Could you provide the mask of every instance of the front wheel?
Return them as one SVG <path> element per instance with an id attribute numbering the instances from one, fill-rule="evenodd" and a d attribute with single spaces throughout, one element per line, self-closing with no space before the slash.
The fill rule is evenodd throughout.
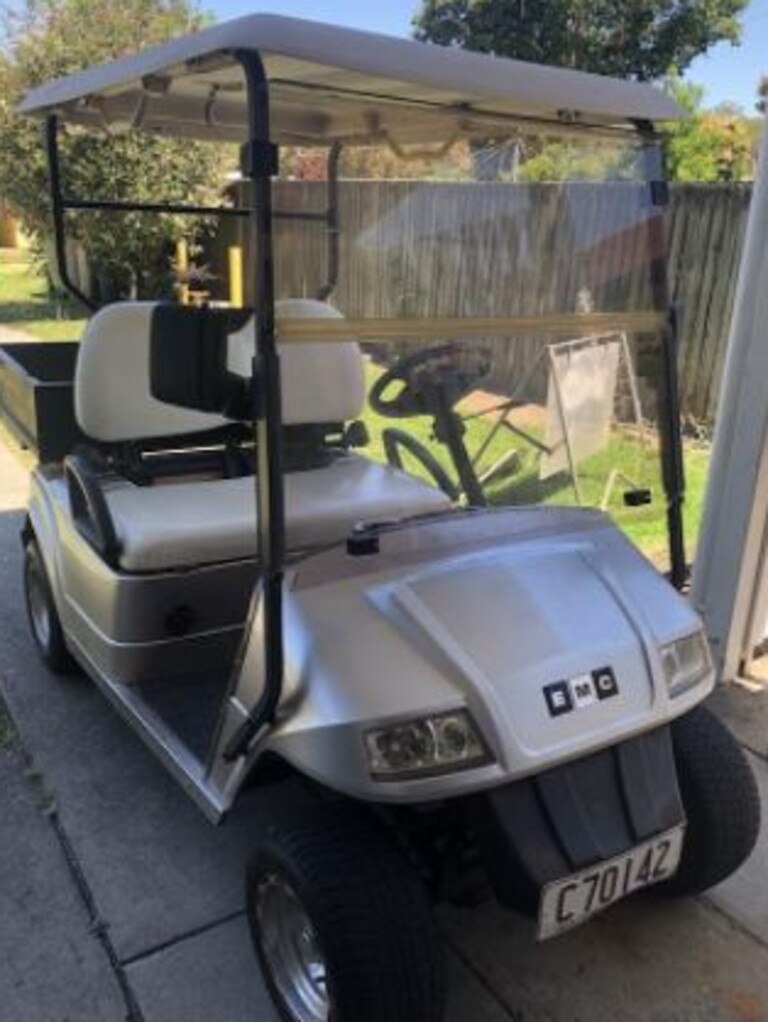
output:
<path id="1" fill-rule="evenodd" d="M 760 798 L 753 772 L 741 747 L 726 726 L 705 707 L 700 706 L 672 723 L 672 738 L 680 790 L 687 821 L 684 847 L 678 872 L 660 889 L 665 893 L 677 896 L 698 894 L 724 880 L 738 869 L 749 856 L 756 842 L 760 825 Z"/>
<path id="2" fill-rule="evenodd" d="M 45 567 L 37 542 L 32 538 L 25 548 L 24 567 L 24 590 L 27 613 L 31 631 L 40 655 L 51 671 L 58 674 L 70 674 L 76 672 L 77 666 L 68 650 Z"/>
<path id="3" fill-rule="evenodd" d="M 427 896 L 420 879 L 386 829 L 367 813 L 354 807 L 318 804 L 271 820 L 254 851 L 247 873 L 247 912 L 257 956 L 275 1004 L 285 1022 L 439 1022 L 443 1017 L 444 994 L 441 950 Z"/>

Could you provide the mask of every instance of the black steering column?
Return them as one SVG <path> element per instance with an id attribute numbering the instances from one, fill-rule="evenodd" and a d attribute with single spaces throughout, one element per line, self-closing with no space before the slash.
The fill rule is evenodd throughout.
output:
<path id="1" fill-rule="evenodd" d="M 402 469 L 401 448 L 406 450 L 423 465 L 441 489 L 455 501 L 463 491 L 470 506 L 486 506 L 486 499 L 464 442 L 465 424 L 455 408 L 459 401 L 474 389 L 488 373 L 490 365 L 487 354 L 459 343 L 451 342 L 401 357 L 380 376 L 372 388 L 369 399 L 372 408 L 380 415 L 390 418 L 407 418 L 424 415 L 432 417 L 434 438 L 447 447 L 460 485 L 455 485 L 431 452 L 416 438 L 402 430 L 393 428 L 382 431 L 384 448 L 389 464 Z M 386 392 L 400 388 L 388 397 Z"/>

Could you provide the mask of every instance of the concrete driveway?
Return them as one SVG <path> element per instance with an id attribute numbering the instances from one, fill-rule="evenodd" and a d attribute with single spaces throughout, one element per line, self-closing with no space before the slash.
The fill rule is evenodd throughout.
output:
<path id="1" fill-rule="evenodd" d="M 18 731 L 16 743 L 0 752 L 0 1017 L 5 1022 L 276 1022 L 254 963 L 242 911 L 242 878 L 256 807 L 247 803 L 221 829 L 212 829 L 84 678 L 60 681 L 43 670 L 29 640 L 22 606 L 20 529 L 28 466 L 0 440 L 0 685 Z M 531 923 L 491 906 L 478 910 L 445 910 L 441 914 L 451 976 L 449 1022 L 588 1022 L 768 1020 L 768 832 L 764 832 L 759 849 L 740 874 L 704 899 L 673 904 L 646 896 L 617 907 L 588 926 L 547 945 L 535 946 Z M 718 693 L 718 708 L 733 720 L 750 749 L 763 792 L 768 801 L 768 716 L 762 689 Z"/>

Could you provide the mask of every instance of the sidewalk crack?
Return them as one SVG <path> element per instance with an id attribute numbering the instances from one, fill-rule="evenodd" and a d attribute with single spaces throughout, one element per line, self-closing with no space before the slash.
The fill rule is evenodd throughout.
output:
<path id="1" fill-rule="evenodd" d="M 26 765 L 26 780 L 36 792 L 40 811 L 49 822 L 57 840 L 78 895 L 87 913 L 89 929 L 104 951 L 111 971 L 118 985 L 126 1010 L 125 1022 L 145 1022 L 143 1014 L 130 986 L 125 971 L 109 936 L 108 925 L 100 916 L 92 890 L 60 818 L 55 799 L 46 785 L 44 773 L 38 768 L 34 758 L 18 736 L 14 742 Z"/>
<path id="2" fill-rule="evenodd" d="M 227 914 L 206 924 L 201 925 L 121 960 L 121 965 L 125 968 L 132 966 L 160 953 L 244 916 L 245 912 L 241 909 Z"/>
<path id="3" fill-rule="evenodd" d="M 57 811 L 53 810 L 47 814 L 61 847 L 74 882 L 89 917 L 91 931 L 102 947 L 106 955 L 121 992 L 126 1008 L 126 1022 L 144 1022 L 144 1016 L 131 988 L 123 966 L 109 936 L 109 926 L 100 916 L 94 897 L 84 873 Z"/>

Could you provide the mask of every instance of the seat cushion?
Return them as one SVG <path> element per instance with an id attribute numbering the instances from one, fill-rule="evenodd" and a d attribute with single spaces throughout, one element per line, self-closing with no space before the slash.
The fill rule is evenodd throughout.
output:
<path id="1" fill-rule="evenodd" d="M 251 557 L 256 553 L 255 479 L 249 477 L 223 480 L 177 482 L 142 488 L 122 479 L 105 485 L 104 493 L 112 515 L 121 547 L 120 564 L 128 572 L 148 572 Z M 342 541 L 357 523 L 437 512 L 447 509 L 451 503 L 441 491 L 409 475 L 350 453 L 319 469 L 288 474 L 285 479 L 287 543 L 290 549 L 300 549 Z"/>

